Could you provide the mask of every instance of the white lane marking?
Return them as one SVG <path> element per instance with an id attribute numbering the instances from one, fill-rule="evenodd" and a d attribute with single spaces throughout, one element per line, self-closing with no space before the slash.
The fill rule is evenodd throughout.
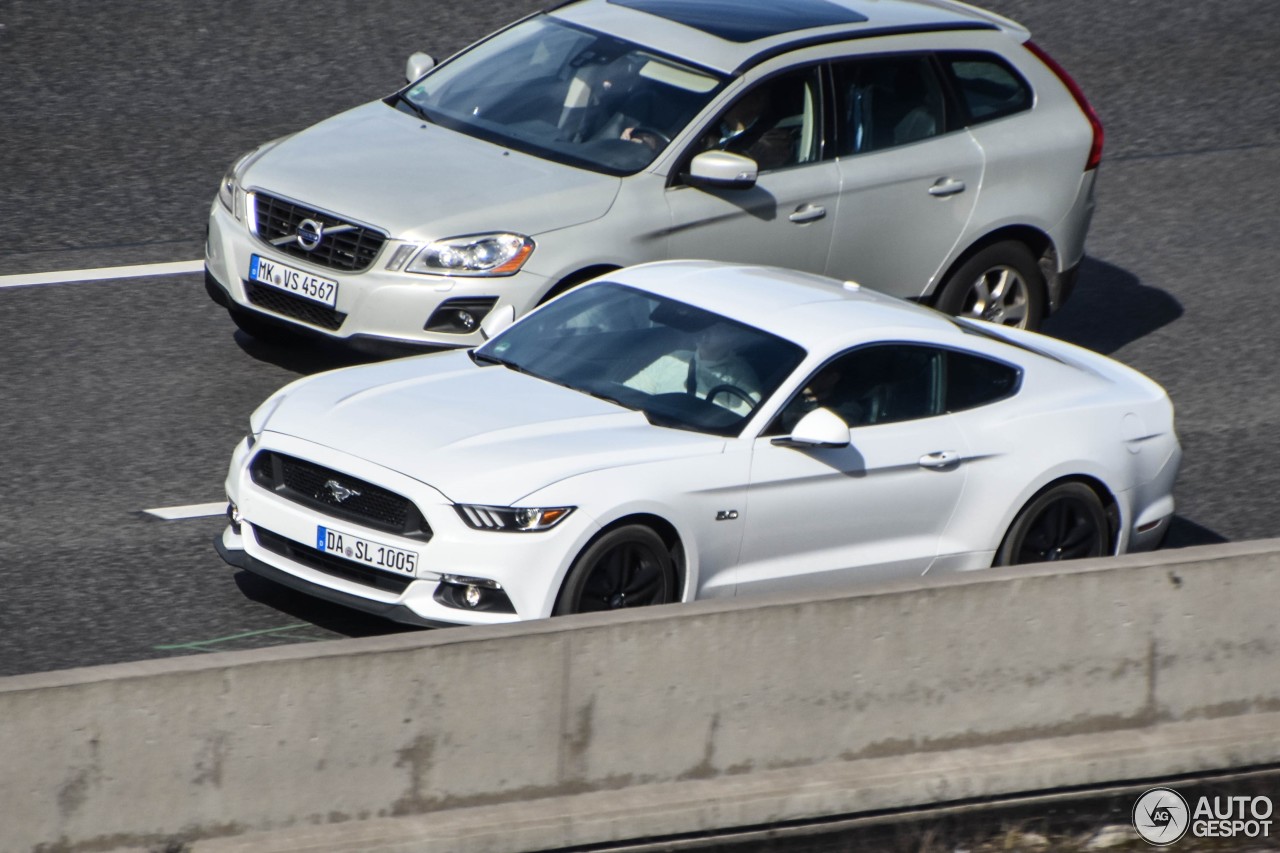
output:
<path id="1" fill-rule="evenodd" d="M 220 502 L 148 509 L 142 511 L 145 513 L 166 520 L 179 520 L 224 515 L 227 509 L 227 504 L 225 500 Z"/>
<path id="2" fill-rule="evenodd" d="M 203 271 L 204 260 L 192 260 L 179 262 L 61 271 L 0 276 L 0 288 L 21 287 L 38 285 L 76 283 L 125 278 L 136 278 L 190 273 Z"/>

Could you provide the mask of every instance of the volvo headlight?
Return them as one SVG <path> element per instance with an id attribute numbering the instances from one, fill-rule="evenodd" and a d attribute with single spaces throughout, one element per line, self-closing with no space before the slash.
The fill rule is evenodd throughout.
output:
<path id="1" fill-rule="evenodd" d="M 440 275 L 473 276 L 506 276 L 519 271 L 534 249 L 534 241 L 527 236 L 511 233 L 489 233 L 438 240 L 424 247 L 406 268 L 410 272 Z"/>
<path id="2" fill-rule="evenodd" d="M 458 504 L 454 507 L 466 524 L 474 529 L 507 532 L 536 532 L 550 529 L 572 513 L 575 507 L 521 508 Z"/>
<path id="3" fill-rule="evenodd" d="M 251 164 L 288 137 L 284 136 L 263 144 L 239 157 L 226 172 L 219 183 L 218 198 L 223 207 L 238 220 L 244 221 L 246 206 L 246 195 L 240 181 L 244 173 Z"/>

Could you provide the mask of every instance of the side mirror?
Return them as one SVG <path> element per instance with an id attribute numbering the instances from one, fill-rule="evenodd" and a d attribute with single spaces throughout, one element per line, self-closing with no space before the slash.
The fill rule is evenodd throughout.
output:
<path id="1" fill-rule="evenodd" d="M 509 304 L 491 312 L 481 321 L 480 328 L 481 336 L 487 341 L 505 329 L 513 323 L 515 318 L 513 305 Z"/>
<path id="2" fill-rule="evenodd" d="M 820 408 L 808 413 L 799 420 L 790 436 L 772 439 L 772 445 L 801 448 L 837 448 L 850 446 L 849 427 L 841 418 L 825 408 Z"/>
<path id="3" fill-rule="evenodd" d="M 698 188 L 719 189 L 749 189 L 755 185 L 758 177 L 758 163 L 749 157 L 725 151 L 712 150 L 700 153 L 692 159 L 688 172 L 682 176 L 687 184 Z"/>
<path id="4" fill-rule="evenodd" d="M 435 60 L 430 55 L 423 52 L 415 52 L 409 58 L 406 64 L 406 82 L 412 83 L 417 80 L 429 71 L 435 66 Z"/>

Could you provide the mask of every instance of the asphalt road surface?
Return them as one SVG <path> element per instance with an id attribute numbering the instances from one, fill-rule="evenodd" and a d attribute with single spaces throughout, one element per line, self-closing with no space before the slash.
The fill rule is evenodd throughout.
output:
<path id="1" fill-rule="evenodd" d="M 338 351 L 273 349 L 244 337 L 205 295 L 200 274 L 8 287 L 5 275 L 199 260 L 207 211 L 221 173 L 245 149 L 397 88 L 407 55 L 422 48 L 441 58 L 540 3 L 316 0 L 301 8 L 266 2 L 172 3 L 167 0 L 0 0 L 0 550 L 0 675 L 379 633 L 403 628 L 299 596 L 225 566 L 211 548 L 220 518 L 160 521 L 143 510 L 220 503 L 226 464 L 255 404 L 292 377 L 354 361 Z M 1088 261 L 1075 297 L 1047 331 L 1117 357 L 1150 374 L 1170 389 L 1186 454 L 1170 547 L 1280 536 L 1280 458 L 1269 443 L 1280 425 L 1273 260 L 1280 245 L 1280 53 L 1280 5 L 1274 1 L 988 0 L 988 6 L 1022 21 L 1082 85 L 1108 128 Z"/>

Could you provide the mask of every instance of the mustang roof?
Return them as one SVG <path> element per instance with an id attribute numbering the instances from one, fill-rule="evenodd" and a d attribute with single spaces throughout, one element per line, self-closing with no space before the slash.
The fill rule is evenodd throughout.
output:
<path id="1" fill-rule="evenodd" d="M 552 9 L 549 14 L 724 73 L 734 73 L 799 44 L 873 36 L 964 29 L 1002 29 L 1026 38 L 1027 31 L 1015 22 L 955 0 L 572 0 Z"/>
<path id="2" fill-rule="evenodd" d="M 894 333 L 925 338 L 933 341 L 958 340 L 966 335 L 950 318 L 938 312 L 876 291 L 813 274 L 778 268 L 707 261 L 680 260 L 654 262 L 610 273 L 607 280 L 635 286 L 725 315 L 792 340 L 808 348 L 820 348 L 833 338 L 852 341 L 865 336 L 869 339 L 881 339 Z"/>

